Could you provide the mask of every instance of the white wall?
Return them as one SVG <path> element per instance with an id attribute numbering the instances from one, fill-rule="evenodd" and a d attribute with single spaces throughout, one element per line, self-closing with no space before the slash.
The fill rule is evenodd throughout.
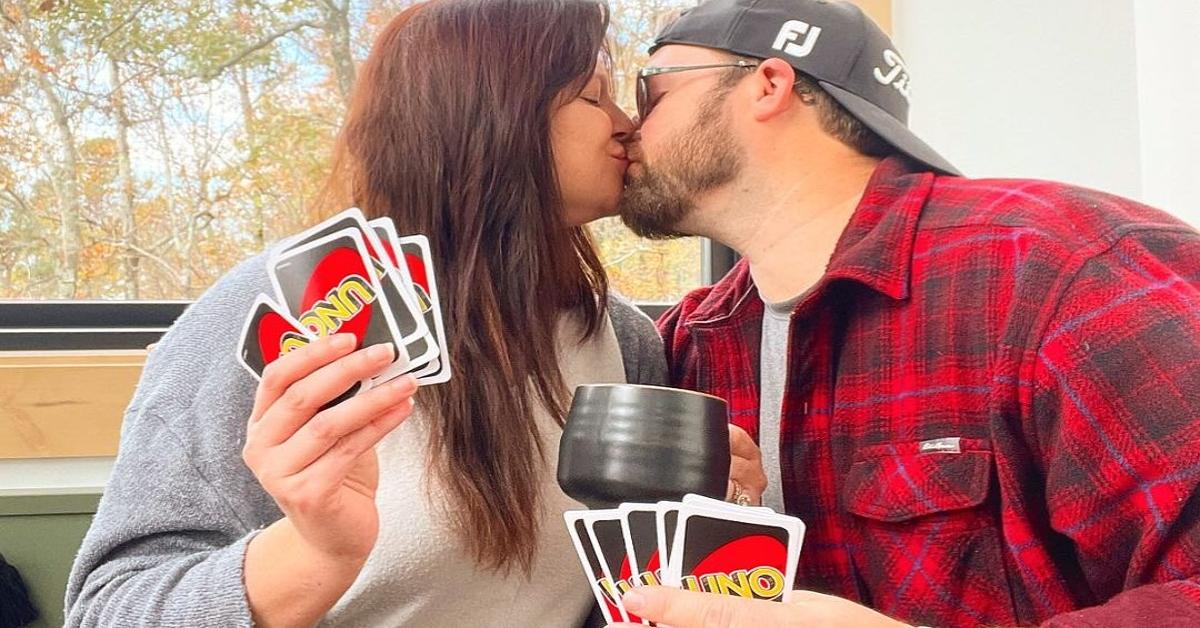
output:
<path id="1" fill-rule="evenodd" d="M 1200 2 L 1187 0 L 894 0 L 894 38 L 914 77 L 911 126 L 970 176 L 1012 176 L 1054 179 L 1104 190 L 1157 205 L 1200 226 L 1200 197 L 1185 198 L 1183 186 L 1200 179 L 1200 121 L 1200 92 L 1196 42 L 1200 40 Z"/>
<path id="2" fill-rule="evenodd" d="M 1143 181 L 1143 195 L 1148 203 L 1168 209 L 1200 227 L 1200 196 L 1196 187 L 1200 180 L 1200 0 L 1138 0 L 1134 3 L 1137 29 L 1138 73 Z"/>

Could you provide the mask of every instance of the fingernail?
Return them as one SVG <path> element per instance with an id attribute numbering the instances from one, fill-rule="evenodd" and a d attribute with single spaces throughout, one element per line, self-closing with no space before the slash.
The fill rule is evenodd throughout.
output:
<path id="1" fill-rule="evenodd" d="M 356 343 L 356 338 L 354 334 L 346 333 L 333 334 L 332 344 L 335 349 L 342 350 L 351 348 Z"/>
<path id="2" fill-rule="evenodd" d="M 416 380 L 410 375 L 405 375 L 389 381 L 387 384 L 391 388 L 399 390 L 400 389 L 415 388 Z"/>
<path id="3" fill-rule="evenodd" d="M 632 611 L 636 614 L 640 610 L 644 609 L 645 597 L 643 593 L 637 590 L 637 588 L 632 588 L 621 596 L 621 601 L 627 610 Z"/>
<path id="4" fill-rule="evenodd" d="M 367 358 L 373 362 L 378 362 L 386 359 L 390 360 L 393 353 L 392 345 L 389 343 L 381 343 L 372 346 L 367 349 Z"/>

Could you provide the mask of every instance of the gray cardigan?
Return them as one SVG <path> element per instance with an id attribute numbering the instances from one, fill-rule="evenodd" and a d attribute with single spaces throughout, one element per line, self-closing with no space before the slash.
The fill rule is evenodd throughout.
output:
<path id="1" fill-rule="evenodd" d="M 270 293 L 263 254 L 246 261 L 222 278 L 180 317 L 149 356 L 139 385 L 125 414 L 116 464 L 93 522 L 78 553 L 69 578 L 65 603 L 68 626 L 248 626 L 252 624 L 244 590 L 242 566 L 246 545 L 256 532 L 283 516 L 272 499 L 260 486 L 241 460 L 241 449 L 257 383 L 236 361 L 235 351 L 244 319 L 257 293 Z M 608 311 L 618 337 L 628 382 L 662 385 L 667 369 L 662 344 L 651 321 L 628 302 L 613 295 Z"/>

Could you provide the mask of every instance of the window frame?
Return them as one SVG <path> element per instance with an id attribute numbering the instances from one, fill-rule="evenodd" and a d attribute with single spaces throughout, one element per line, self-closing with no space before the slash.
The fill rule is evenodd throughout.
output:
<path id="1" fill-rule="evenodd" d="M 158 340 L 191 302 L 187 301 L 112 301 L 89 300 L 71 301 L 58 300 L 30 301 L 0 300 L 0 351 L 126 350 L 141 349 Z"/>
<path id="2" fill-rule="evenodd" d="M 193 301 L 183 300 L 133 301 L 67 300 L 25 301 L 0 300 L 0 351 L 135 350 L 139 350 L 158 340 Z M 740 258 L 733 250 L 721 244 L 705 239 L 702 246 L 702 283 L 708 285 L 723 277 Z M 674 304 L 638 302 L 636 306 L 655 320 Z"/>

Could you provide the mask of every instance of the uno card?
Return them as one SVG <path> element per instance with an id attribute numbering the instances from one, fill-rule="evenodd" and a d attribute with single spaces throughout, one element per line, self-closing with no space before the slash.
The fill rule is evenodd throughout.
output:
<path id="1" fill-rule="evenodd" d="M 736 512 L 743 512 L 750 510 L 757 512 L 769 513 L 774 514 L 774 510 L 765 506 L 741 506 L 728 502 L 697 494 L 686 494 L 683 499 L 683 504 L 691 504 L 709 507 L 719 509 L 729 508 Z"/>
<path id="2" fill-rule="evenodd" d="M 411 361 L 415 364 L 423 363 L 422 359 L 429 350 L 427 345 L 428 329 L 410 290 L 407 278 L 387 255 L 385 248 L 375 232 L 368 224 L 360 209 L 352 207 L 285 241 L 284 250 L 306 244 L 347 228 L 357 229 L 362 235 L 367 254 L 373 262 L 383 290 L 392 309 L 392 316 L 401 341 L 405 345 Z"/>
<path id="3" fill-rule="evenodd" d="M 341 332 L 353 333 L 357 338 L 359 348 L 380 343 L 391 343 L 395 350 L 396 360 L 371 382 L 378 383 L 391 379 L 409 370 L 409 358 L 394 323 L 386 294 L 381 288 L 374 264 L 367 253 L 362 236 L 358 229 L 348 228 L 288 249 L 276 255 L 269 266 L 269 274 L 276 293 L 303 329 L 313 336 L 322 337 Z"/>
<path id="4" fill-rule="evenodd" d="M 243 327 L 238 354 L 239 361 L 256 379 L 260 379 L 267 365 L 289 352 L 306 345 L 317 338 L 304 330 L 300 323 L 285 312 L 267 296 L 259 294 L 252 306 L 250 314 Z M 331 407 L 349 398 L 368 387 L 368 379 L 355 384 L 322 407 Z"/>
<path id="5" fill-rule="evenodd" d="M 682 502 L 666 501 L 659 501 L 654 505 L 655 515 L 657 548 L 659 561 L 659 579 L 664 584 L 669 584 L 668 579 L 670 575 L 670 562 L 678 517 L 678 513 Z M 671 586 L 678 586 L 676 583 Z"/>
<path id="6" fill-rule="evenodd" d="M 383 218 L 368 222 L 375 231 L 385 251 L 411 286 L 417 306 L 424 317 L 438 351 L 438 357 L 412 373 L 423 385 L 447 382 L 452 374 L 440 299 L 427 236 L 420 235 L 399 237 L 391 220 Z"/>
<path id="7" fill-rule="evenodd" d="M 403 259 L 411 278 L 414 291 L 418 296 L 418 301 L 427 304 L 423 312 L 439 349 L 439 357 L 436 364 L 432 363 L 414 374 L 424 383 L 441 383 L 450 380 L 452 371 L 445 330 L 440 296 L 437 285 L 428 239 L 425 235 L 414 235 L 400 238 L 401 252 Z"/>
<path id="8" fill-rule="evenodd" d="M 795 517 L 768 513 L 734 505 L 717 508 L 686 502 L 680 507 L 670 563 L 669 583 L 683 589 L 764 600 L 781 601 L 793 585 L 804 529 L 803 523 Z"/>
<path id="9" fill-rule="evenodd" d="M 382 259 L 395 269 L 398 279 L 409 299 L 409 304 L 415 316 L 421 319 L 425 334 L 418 339 L 412 339 L 408 347 L 415 371 L 423 371 L 436 364 L 443 351 L 439 346 L 434 335 L 432 326 L 426 313 L 429 308 L 428 297 L 415 289 L 408 267 L 400 257 L 400 243 L 393 223 L 390 218 L 379 218 L 365 224 L 378 244 Z M 423 380 L 422 383 L 440 383 Z M 415 376 L 421 377 L 414 371 Z"/>
<path id="10" fill-rule="evenodd" d="M 661 583 L 660 562 L 658 554 L 656 508 L 654 504 L 625 503 L 618 508 L 621 518 L 621 526 L 625 544 L 629 571 L 628 577 L 631 586 L 656 585 Z"/>
<path id="11" fill-rule="evenodd" d="M 625 503 L 619 506 L 620 522 L 626 553 L 626 559 L 620 574 L 613 574 L 618 580 L 617 584 L 618 590 L 624 592 L 633 587 L 648 585 L 657 585 L 662 582 L 658 554 L 656 514 L 657 510 L 654 504 Z M 631 621 L 637 621 L 634 615 L 627 611 Z M 641 622 L 653 626 L 652 622 L 642 619 Z"/>
<path id="12" fill-rule="evenodd" d="M 631 586 L 630 582 L 632 574 L 631 567 L 627 557 L 619 509 L 592 510 L 593 517 L 586 518 L 585 522 L 601 564 L 612 585 L 610 592 L 626 621 L 641 622 L 641 618 L 630 615 L 621 603 L 620 598 Z"/>
<path id="13" fill-rule="evenodd" d="M 255 379 L 260 379 L 266 366 L 286 353 L 306 345 L 316 338 L 304 331 L 298 322 L 279 307 L 266 295 L 259 295 L 252 306 L 250 314 L 243 326 L 238 353 L 239 362 L 248 370 Z"/>
<path id="14" fill-rule="evenodd" d="M 627 621 L 627 616 L 619 604 L 615 585 L 599 557 L 599 552 L 589 532 L 587 522 L 601 511 L 566 511 L 564 517 L 567 527 L 594 596 L 607 624 L 623 621 Z"/>

